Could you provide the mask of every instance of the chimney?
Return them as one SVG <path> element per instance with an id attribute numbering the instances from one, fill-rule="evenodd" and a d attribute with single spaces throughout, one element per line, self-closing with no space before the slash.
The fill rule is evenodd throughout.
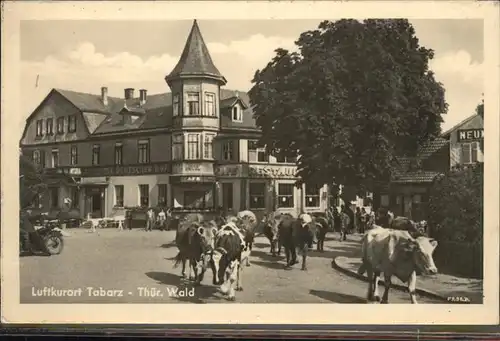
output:
<path id="1" fill-rule="evenodd" d="M 141 106 L 145 104 L 146 103 L 147 95 L 147 90 L 145 89 L 141 89 L 139 90 L 140 92 L 140 104 Z"/>
<path id="2" fill-rule="evenodd" d="M 235 91 L 235 96 L 239 98 L 239 92 L 237 91 Z"/>
<path id="3" fill-rule="evenodd" d="M 134 98 L 134 88 L 126 88 L 124 91 L 124 96 L 125 100 L 131 99 Z"/>
<path id="4" fill-rule="evenodd" d="M 108 88 L 106 87 L 101 87 L 101 99 L 103 103 L 104 106 L 107 106 L 108 104 Z"/>

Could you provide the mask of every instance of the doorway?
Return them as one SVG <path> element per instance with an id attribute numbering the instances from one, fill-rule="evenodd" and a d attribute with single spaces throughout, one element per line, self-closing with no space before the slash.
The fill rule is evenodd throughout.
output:
<path id="1" fill-rule="evenodd" d="M 226 212 L 231 211 L 233 208 L 233 184 L 231 183 L 222 183 L 222 206 Z"/>
<path id="2" fill-rule="evenodd" d="M 93 218 L 102 218 L 104 215 L 104 209 L 105 205 L 104 196 L 104 188 L 93 187 L 95 188 L 87 188 L 86 192 L 85 215 L 86 217 L 89 212 Z"/>

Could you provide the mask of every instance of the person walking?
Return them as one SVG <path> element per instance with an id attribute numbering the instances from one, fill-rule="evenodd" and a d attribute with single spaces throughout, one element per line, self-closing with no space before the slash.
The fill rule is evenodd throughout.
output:
<path id="1" fill-rule="evenodd" d="M 147 216 L 146 229 L 144 230 L 148 231 L 152 231 L 153 226 L 155 221 L 155 216 L 153 208 L 149 208 L 149 209 L 147 212 Z"/>

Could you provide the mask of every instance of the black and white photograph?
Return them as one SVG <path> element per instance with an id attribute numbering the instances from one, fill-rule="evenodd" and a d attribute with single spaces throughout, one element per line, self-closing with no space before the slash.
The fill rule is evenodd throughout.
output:
<path id="1" fill-rule="evenodd" d="M 498 55 L 498 26 L 498 15 L 486 15 L 492 6 L 471 6 L 471 17 L 446 14 L 461 12 L 450 4 L 450 12 L 436 13 L 422 3 L 418 12 L 401 8 L 399 15 L 385 16 L 383 8 L 372 14 L 360 3 L 358 15 L 334 10 L 343 4 L 311 5 L 314 16 L 301 11 L 301 4 L 287 4 L 294 15 L 287 16 L 282 9 L 250 10 L 252 3 L 213 4 L 220 12 L 218 16 L 189 5 L 177 19 L 168 4 L 128 3 L 119 17 L 115 6 L 92 17 L 87 7 L 78 14 L 62 3 L 67 12 L 51 11 L 49 4 L 40 4 L 41 19 L 36 17 L 36 4 L 16 18 L 16 66 L 9 75 L 16 81 L 7 85 L 17 96 L 2 96 L 2 301 L 40 311 L 39 320 L 47 320 L 43 309 L 56 304 L 71 312 L 73 306 L 90 319 L 112 310 L 147 321 L 146 312 L 163 308 L 173 314 L 181 305 L 185 316 L 215 302 L 211 309 L 224 309 L 224 320 L 239 321 L 231 309 L 257 309 L 256 317 L 293 309 L 296 321 L 322 307 L 322 323 L 337 323 L 339 312 L 351 306 L 342 321 L 367 311 L 372 318 L 399 306 L 404 322 L 426 321 L 426 315 L 458 309 L 483 308 L 477 315 L 462 309 L 460 321 L 497 320 L 498 296 L 498 140 L 487 140 L 498 133 Z M 2 319 L 9 320 L 8 308 L 3 305 Z M 10 66 L 3 58 L 2 70 Z M 418 320 L 410 311 L 422 314 Z"/>

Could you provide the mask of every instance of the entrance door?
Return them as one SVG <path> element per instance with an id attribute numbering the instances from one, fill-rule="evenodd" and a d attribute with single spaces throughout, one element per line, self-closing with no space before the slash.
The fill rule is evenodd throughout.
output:
<path id="1" fill-rule="evenodd" d="M 92 216 L 95 218 L 102 218 L 102 208 L 101 193 L 95 193 L 91 195 L 91 208 Z"/>
<path id="2" fill-rule="evenodd" d="M 227 212 L 233 209 L 233 184 L 231 183 L 222 183 L 222 205 L 225 211 Z"/>

